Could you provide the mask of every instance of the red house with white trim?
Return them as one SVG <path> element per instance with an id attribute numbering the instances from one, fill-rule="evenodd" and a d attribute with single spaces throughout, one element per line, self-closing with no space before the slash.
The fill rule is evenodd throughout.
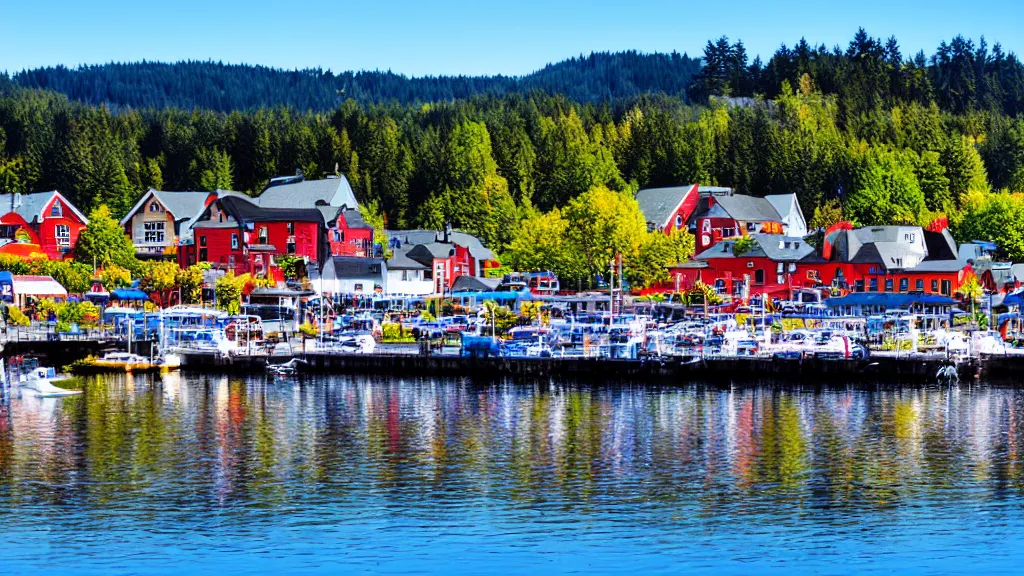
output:
<path id="1" fill-rule="evenodd" d="M 0 240 L 5 244 L 18 244 L 39 245 L 39 251 L 51 259 L 62 259 L 72 252 L 80 232 L 88 222 L 87 218 L 59 192 L 55 191 L 0 195 L 0 213 L 4 213 L 0 220 Z M 0 245 L 0 253 L 5 250 Z"/>
<path id="2" fill-rule="evenodd" d="M 219 198 L 208 206 L 192 225 L 192 243 L 179 247 L 179 264 L 185 267 L 198 262 L 210 262 L 216 268 L 242 273 L 266 274 L 274 263 L 274 256 L 288 256 L 305 257 L 311 262 L 319 262 L 327 252 L 324 246 L 323 217 L 317 208 L 263 208 L 242 197 L 233 195 Z"/>

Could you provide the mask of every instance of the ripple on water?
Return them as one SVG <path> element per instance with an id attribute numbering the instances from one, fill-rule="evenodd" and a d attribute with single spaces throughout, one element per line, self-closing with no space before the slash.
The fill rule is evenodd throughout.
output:
<path id="1" fill-rule="evenodd" d="M 13 572 L 111 573 L 252 572 L 338 572 L 339 568 L 384 573 L 679 573 L 871 572 L 966 573 L 1015 570 L 1023 558 L 1024 392 L 994 388 L 790 389 L 772 386 L 746 390 L 510 381 L 475 384 L 465 379 L 314 378 L 300 383 L 182 375 L 161 383 L 129 386 L 125 376 L 90 380 L 83 397 L 49 402 L 14 398 L 0 405 L 0 536 L 0 563 Z"/>

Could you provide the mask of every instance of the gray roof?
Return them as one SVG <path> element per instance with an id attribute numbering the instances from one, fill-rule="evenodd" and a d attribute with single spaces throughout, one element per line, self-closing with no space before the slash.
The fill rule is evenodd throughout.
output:
<path id="1" fill-rule="evenodd" d="M 771 202 L 763 198 L 758 198 L 750 196 L 738 195 L 734 196 L 723 196 L 715 198 L 715 205 L 708 213 L 713 214 L 719 207 L 733 220 L 748 222 L 771 221 L 781 222 L 782 218 Z"/>
<path id="2" fill-rule="evenodd" d="M 409 257 L 406 249 L 395 249 L 391 259 L 387 262 L 389 270 L 419 270 L 428 269 L 428 267 L 410 258 Z"/>
<path id="3" fill-rule="evenodd" d="M 372 229 L 373 227 L 364 221 L 362 215 L 358 209 L 349 209 L 344 211 L 345 222 L 349 229 Z"/>
<path id="4" fill-rule="evenodd" d="M 755 242 L 749 251 L 736 255 L 733 248 L 736 240 L 722 240 L 696 256 L 696 260 L 705 260 L 715 258 L 743 258 L 766 257 L 774 261 L 798 261 L 803 260 L 815 254 L 815 249 L 800 237 L 789 237 L 781 235 L 756 233 L 748 235 Z"/>
<path id="5" fill-rule="evenodd" d="M 190 219 L 203 210 L 207 200 L 212 193 L 208 192 L 170 191 L 162 191 L 150 190 L 163 207 L 174 216 L 175 221 L 186 220 Z"/>
<path id="6" fill-rule="evenodd" d="M 771 203 L 783 220 L 792 213 L 797 205 L 795 194 L 780 194 L 778 195 L 766 195 L 764 199 Z"/>
<path id="7" fill-rule="evenodd" d="M 300 177 L 285 177 L 272 179 L 270 185 L 255 199 L 260 206 L 271 208 L 313 208 L 319 205 L 324 205 L 353 208 L 357 208 L 358 204 L 348 181 L 343 175 L 338 175 L 319 180 L 306 180 Z"/>
<path id="8" fill-rule="evenodd" d="M 1015 280 L 1024 282 L 1024 264 L 1012 264 L 1011 269 L 1012 273 Z"/>
<path id="9" fill-rule="evenodd" d="M 333 256 L 331 260 L 336 278 L 353 279 L 371 279 L 379 282 L 383 285 L 383 278 L 386 271 L 386 266 L 382 259 L 345 256 Z"/>
<path id="10" fill-rule="evenodd" d="M 407 253 L 408 257 L 427 266 L 433 266 L 433 259 L 442 259 L 449 258 L 454 248 L 453 244 L 434 242 L 429 243 L 418 244 L 409 249 Z"/>
<path id="11" fill-rule="evenodd" d="M 414 229 L 416 230 L 386 230 L 385 233 L 389 241 L 393 238 L 397 238 L 403 245 L 414 245 L 434 243 L 442 243 L 443 232 L 434 230 Z M 482 241 L 469 233 L 454 231 L 450 239 L 452 244 L 467 248 L 472 256 L 478 260 L 496 260 L 495 254 L 483 245 Z"/>
<path id="12" fill-rule="evenodd" d="M 70 207 L 86 223 L 86 217 L 64 197 L 55 190 L 51 191 L 15 194 L 15 202 L 20 195 L 20 204 L 13 210 L 28 223 L 37 223 L 41 221 L 43 211 L 54 195 L 60 196 L 64 204 Z M 6 213 L 10 210 L 12 199 L 10 194 L 0 194 L 0 213 Z"/>
<path id="13" fill-rule="evenodd" d="M 460 275 L 453 281 L 451 292 L 469 292 L 492 291 L 496 289 L 501 282 L 499 278 L 483 278 L 466 275 Z"/>
<path id="14" fill-rule="evenodd" d="M 914 267 L 905 269 L 908 272 L 958 272 L 966 267 L 968 263 L 955 259 L 951 260 L 940 260 L 924 261 Z"/>
<path id="15" fill-rule="evenodd" d="M 339 215 L 343 209 L 341 207 L 333 206 L 325 206 L 321 205 L 316 207 L 321 213 L 326 226 L 332 229 L 335 225 Z"/>
<path id="16" fill-rule="evenodd" d="M 875 226 L 855 229 L 837 231 L 830 239 L 833 245 L 831 260 L 855 263 L 866 263 L 879 264 L 888 269 L 914 269 L 927 256 L 923 230 L 918 226 Z M 907 233 L 921 239 L 920 243 L 915 242 L 909 243 L 904 240 Z"/>
<path id="17" fill-rule="evenodd" d="M 645 221 L 657 227 L 663 227 L 669 224 L 669 220 L 688 193 L 693 189 L 693 185 L 672 187 L 652 188 L 639 190 L 635 197 L 645 217 Z"/>

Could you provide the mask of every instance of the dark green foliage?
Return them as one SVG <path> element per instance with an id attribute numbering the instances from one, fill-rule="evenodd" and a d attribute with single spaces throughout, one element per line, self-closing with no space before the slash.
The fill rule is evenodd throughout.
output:
<path id="1" fill-rule="evenodd" d="M 512 242 L 523 220 L 538 210 L 564 207 L 596 186 L 616 191 L 694 183 L 728 186 L 751 195 L 796 193 L 806 216 L 828 224 L 843 216 L 872 224 L 903 222 L 923 224 L 944 213 L 959 233 L 993 230 L 1004 199 L 986 196 L 990 189 L 1024 192 L 1024 73 L 1017 57 L 957 37 L 931 57 L 904 58 L 895 39 L 873 39 L 861 30 L 846 49 L 815 47 L 802 40 L 791 49 L 783 46 L 766 62 L 748 60 L 743 44 L 725 38 L 707 43 L 705 67 L 695 79 L 695 61 L 679 55 L 599 54 L 555 64 L 524 78 L 405 78 L 385 73 L 336 75 L 319 71 L 292 72 L 209 63 L 113 65 L 70 70 L 60 68 L 25 72 L 0 83 L 0 192 L 58 189 L 85 211 L 107 204 L 116 221 L 148 187 L 171 190 L 233 189 L 255 194 L 274 176 L 303 171 L 310 179 L 343 172 L 361 202 L 373 202 L 388 227 L 442 227 L 446 222 L 479 235 L 500 252 Z M 24 88 L 37 85 L 68 92 L 72 98 L 114 106 L 81 104 L 53 91 Z"/>
<path id="2" fill-rule="evenodd" d="M 524 77 L 493 76 L 489 77 L 446 76 L 411 78 L 391 72 L 373 71 L 334 73 L 317 69 L 290 71 L 250 65 L 227 65 L 220 62 L 118 63 L 70 68 L 59 66 L 27 70 L 14 75 L 13 82 L 24 87 L 49 89 L 66 94 L 72 99 L 95 105 L 103 104 L 132 108 L 200 108 L 220 111 L 255 110 L 262 107 L 287 106 L 302 110 L 331 111 L 347 98 L 362 102 L 398 102 L 403 104 L 463 99 L 478 95 L 501 96 L 516 92 L 540 91 L 563 94 L 577 102 L 594 102 L 631 97 L 647 91 L 683 95 L 700 66 L 700 59 L 678 54 L 643 54 L 633 51 L 615 53 L 598 52 L 552 64 Z"/>

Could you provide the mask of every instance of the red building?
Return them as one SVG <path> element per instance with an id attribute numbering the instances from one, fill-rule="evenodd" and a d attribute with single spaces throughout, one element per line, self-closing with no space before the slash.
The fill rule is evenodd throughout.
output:
<path id="1" fill-rule="evenodd" d="M 62 259 L 72 251 L 82 228 L 87 224 L 88 220 L 85 216 L 57 191 L 24 194 L 0 195 L 0 209 L 4 214 L 0 219 L 0 240 L 7 244 L 19 244 L 38 245 L 39 251 L 51 259 Z M 4 251 L 0 246 L 0 252 Z"/>
<path id="2" fill-rule="evenodd" d="M 736 254 L 736 240 L 722 241 L 697 255 L 696 260 L 670 268 L 670 280 L 664 288 L 672 290 L 687 290 L 699 281 L 712 286 L 722 295 L 741 300 L 755 294 L 766 293 L 773 297 L 787 299 L 794 288 L 818 288 L 836 294 L 859 292 L 921 293 L 953 296 L 963 283 L 974 274 L 970 263 L 959 259 L 954 241 L 946 230 L 936 232 L 908 226 L 867 227 L 854 230 L 848 225 L 841 225 L 827 231 L 821 255 L 801 238 L 755 233 L 748 236 L 751 242 Z"/>
<path id="3" fill-rule="evenodd" d="M 695 225 L 694 229 L 696 249 L 699 253 L 722 241 L 757 233 L 768 234 L 783 234 L 785 226 L 784 220 L 775 207 L 769 199 L 738 195 L 730 196 L 710 197 L 706 199 L 707 207 L 702 207 L 695 217 Z"/>
<path id="4" fill-rule="evenodd" d="M 324 240 L 324 226 L 322 213 L 316 208 L 263 208 L 244 198 L 237 196 L 225 196 L 210 204 L 192 225 L 192 243 L 179 248 L 179 263 L 184 267 L 200 261 L 209 262 L 218 268 L 244 273 L 265 274 L 273 264 L 275 256 L 291 256 L 304 257 L 313 262 L 318 262 L 327 252 Z"/>
<path id="5" fill-rule="evenodd" d="M 353 256 L 367 258 L 375 257 L 373 239 L 374 229 L 363 220 L 359 210 L 326 206 L 320 206 L 319 209 L 323 215 L 327 230 L 327 239 L 332 256 Z"/>
<path id="6" fill-rule="evenodd" d="M 449 227 L 445 231 L 417 230 L 388 231 L 389 243 L 393 250 L 402 252 L 410 259 L 421 264 L 427 268 L 425 276 L 434 282 L 434 293 L 442 293 L 451 289 L 456 278 L 462 276 L 485 277 L 487 270 L 501 266 L 493 252 L 485 247 L 479 239 L 467 233 L 454 231 Z"/>

